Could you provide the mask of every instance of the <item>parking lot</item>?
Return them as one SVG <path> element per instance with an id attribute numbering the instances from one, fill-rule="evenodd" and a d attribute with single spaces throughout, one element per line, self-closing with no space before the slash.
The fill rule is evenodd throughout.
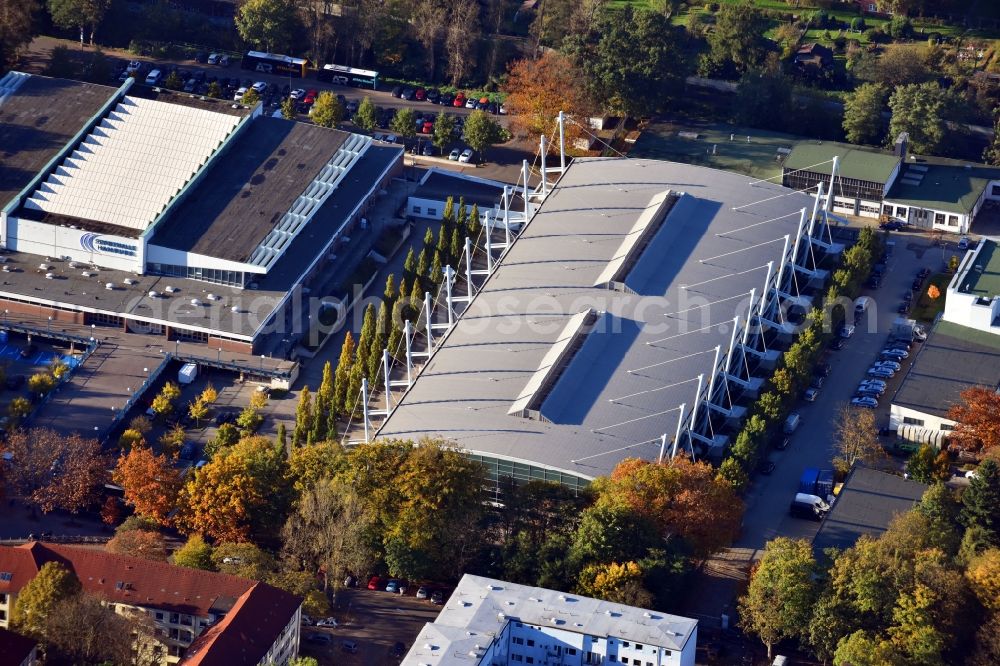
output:
<path id="1" fill-rule="evenodd" d="M 360 587 L 343 589 L 338 592 L 333 616 L 339 621 L 336 628 L 302 626 L 301 655 L 315 657 L 321 665 L 338 666 L 359 666 L 399 664 L 401 659 L 392 654 L 394 645 L 399 641 L 408 650 L 424 624 L 435 619 L 442 607 L 414 597 L 414 587 L 404 596 L 383 591 L 373 591 Z M 328 634 L 331 638 L 329 644 L 319 644 L 309 639 L 312 634 Z M 356 642 L 357 653 L 346 651 L 343 646 L 344 640 Z"/>
<path id="2" fill-rule="evenodd" d="M 77 349 L 70 353 L 69 344 L 47 340 L 35 336 L 29 341 L 25 336 L 14 333 L 8 333 L 5 340 L 0 340 L 0 365 L 3 369 L 5 381 L 0 384 L 0 416 L 6 416 L 11 402 L 15 397 L 24 397 L 31 398 L 27 386 L 27 379 L 37 373 L 49 371 L 53 361 L 59 359 L 73 370 L 78 366 L 81 350 Z"/>

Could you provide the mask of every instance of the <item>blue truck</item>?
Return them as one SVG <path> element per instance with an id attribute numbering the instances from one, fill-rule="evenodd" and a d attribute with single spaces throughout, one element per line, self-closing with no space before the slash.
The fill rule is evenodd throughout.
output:
<path id="1" fill-rule="evenodd" d="M 823 499 L 827 498 L 833 494 L 834 482 L 834 471 L 829 469 L 821 469 L 813 467 L 809 467 L 804 470 L 801 477 L 798 492 L 817 496 Z"/>

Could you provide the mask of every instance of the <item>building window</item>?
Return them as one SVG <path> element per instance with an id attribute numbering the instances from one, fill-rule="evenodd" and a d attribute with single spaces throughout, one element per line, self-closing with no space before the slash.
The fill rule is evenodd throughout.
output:
<path id="1" fill-rule="evenodd" d="M 436 208 L 428 208 L 427 211 L 427 215 L 430 216 L 434 217 L 438 214 Z"/>
<path id="2" fill-rule="evenodd" d="M 4 610 L 0 610 L 0 621 L 6 621 L 7 619 L 7 612 Z"/>
<path id="3" fill-rule="evenodd" d="M 897 206 L 895 210 L 896 210 L 896 216 L 898 217 L 905 218 L 907 215 L 907 209 L 903 207 L 899 206 Z"/>
<path id="4" fill-rule="evenodd" d="M 617 661 L 617 657 L 614 655 L 608 655 L 608 661 L 612 662 L 616 662 Z"/>
<path id="5" fill-rule="evenodd" d="M 525 658 L 525 662 L 529 664 L 535 663 L 534 662 L 534 660 L 532 656 L 526 656 Z"/>
<path id="6" fill-rule="evenodd" d="M 954 426 L 949 424 L 941 424 L 940 426 L 940 430 L 943 431 L 950 431 L 954 430 Z"/>
<path id="7" fill-rule="evenodd" d="M 958 226 L 958 216 L 954 215 L 949 215 L 948 218 L 948 226 Z"/>
<path id="8" fill-rule="evenodd" d="M 924 424 L 924 419 L 918 419 L 910 417 L 903 417 L 903 423 L 908 425 L 923 426 Z"/>
<path id="9" fill-rule="evenodd" d="M 629 647 L 630 645 L 631 644 L 627 641 L 623 641 L 622 644 L 623 647 Z"/>
<path id="10" fill-rule="evenodd" d="M 1000 185 L 996 184 L 995 183 L 992 187 L 991 195 L 995 197 L 1000 197 Z"/>
<path id="11" fill-rule="evenodd" d="M 0 593 L 0 604 L 6 604 L 7 602 L 7 594 L 5 593 Z"/>
<path id="12" fill-rule="evenodd" d="M 945 225 L 945 215 L 942 213 L 935 213 L 934 224 Z"/>
<path id="13" fill-rule="evenodd" d="M 576 649 L 574 648 L 567 648 L 567 653 L 571 655 L 575 655 L 576 653 Z"/>
<path id="14" fill-rule="evenodd" d="M 639 644 L 636 644 L 635 647 L 637 650 L 641 650 L 643 649 L 643 645 Z"/>
<path id="15" fill-rule="evenodd" d="M 177 613 L 171 613 L 170 616 L 170 623 L 175 624 L 179 623 L 179 614 Z"/>
<path id="16" fill-rule="evenodd" d="M 159 621 L 162 621 L 165 615 L 161 612 L 156 612 L 155 615 L 155 619 Z"/>
<path id="17" fill-rule="evenodd" d="M 413 213 L 416 214 L 422 214 L 422 207 L 420 206 L 413 206 Z"/>
<path id="18" fill-rule="evenodd" d="M 527 639 L 527 646 L 532 647 L 535 645 L 534 640 L 530 639 Z"/>
<path id="19" fill-rule="evenodd" d="M 523 638 L 517 637 L 513 637 L 512 640 L 513 643 L 519 645 L 523 645 L 524 641 Z"/>
<path id="20" fill-rule="evenodd" d="M 515 653 L 511 653 L 511 660 L 514 661 L 519 661 L 517 662 L 523 661 L 523 657 L 519 654 Z"/>

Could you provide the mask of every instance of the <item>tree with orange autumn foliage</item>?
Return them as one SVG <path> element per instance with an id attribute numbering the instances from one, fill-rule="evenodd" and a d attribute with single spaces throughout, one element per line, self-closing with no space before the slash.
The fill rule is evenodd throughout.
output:
<path id="1" fill-rule="evenodd" d="M 596 480 L 591 486 L 599 493 L 598 503 L 621 504 L 646 517 L 655 524 L 664 537 L 675 536 L 681 537 L 689 544 L 696 555 L 704 556 L 729 545 L 737 534 L 743 510 L 742 503 L 729 483 L 718 478 L 711 465 L 679 456 L 673 460 L 659 463 L 633 458 L 626 459 L 619 463 L 609 477 Z"/>
<path id="2" fill-rule="evenodd" d="M 949 411 L 948 417 L 958 423 L 950 434 L 950 440 L 959 443 L 965 450 L 986 452 L 1000 445 L 1000 394 L 990 388 L 980 386 L 970 388 L 960 393 L 963 403 L 953 405 Z"/>
<path id="3" fill-rule="evenodd" d="M 132 556 L 144 559 L 165 562 L 167 558 L 166 546 L 164 537 L 156 531 L 144 530 L 130 530 L 116 534 L 105 546 L 105 550 L 110 553 Z"/>
<path id="4" fill-rule="evenodd" d="M 289 500 L 289 494 L 285 478 L 287 467 L 283 449 L 264 437 L 248 437 L 217 453 L 210 462 L 189 476 L 179 495 L 176 524 L 185 534 L 200 533 L 222 541 L 244 542 L 248 540 L 251 534 L 260 535 L 277 531 Z"/>
<path id="5" fill-rule="evenodd" d="M 505 106 L 510 118 L 511 129 L 515 134 L 536 137 L 543 134 L 549 137 L 557 136 L 557 117 L 560 110 L 574 117 L 577 123 L 586 124 L 591 106 L 583 85 L 584 77 L 571 59 L 555 51 L 548 51 L 538 59 L 525 59 L 516 61 L 510 66 L 508 79 L 504 89 L 506 93 Z M 567 144 L 571 145 L 572 139 L 582 134 L 582 130 L 572 122 L 566 122 Z"/>
<path id="6" fill-rule="evenodd" d="M 125 502 L 134 508 L 136 514 L 162 525 L 169 525 L 168 516 L 176 505 L 181 483 L 180 475 L 166 455 L 154 455 L 151 449 L 144 447 L 136 447 L 131 449 L 127 455 L 121 457 L 113 474 L 113 481 L 123 488 Z"/>
<path id="7" fill-rule="evenodd" d="M 59 508 L 75 514 L 97 502 L 99 498 L 98 491 L 106 480 L 106 472 L 110 463 L 97 440 L 84 438 L 77 434 L 65 435 L 46 428 L 17 429 L 10 433 L 5 448 L 15 463 L 8 468 L 8 478 L 15 492 L 39 507 L 45 514 Z"/>

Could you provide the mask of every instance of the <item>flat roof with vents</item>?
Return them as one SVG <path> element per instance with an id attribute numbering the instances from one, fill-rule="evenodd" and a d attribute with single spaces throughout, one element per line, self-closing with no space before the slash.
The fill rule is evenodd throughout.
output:
<path id="1" fill-rule="evenodd" d="M 117 104 L 24 202 L 24 209 L 91 220 L 137 231 L 145 230 L 223 143 L 240 121 L 240 116 L 127 95 Z"/>
<path id="2" fill-rule="evenodd" d="M 116 92 L 116 88 L 62 79 L 10 72 L 0 78 L 0 209 L 9 203 L 65 145 Z"/>
<path id="3" fill-rule="evenodd" d="M 576 158 L 381 428 L 377 436 L 407 438 L 444 437 L 476 455 L 523 463 L 587 479 L 608 474 L 623 457 L 657 458 L 662 434 L 674 435 L 680 403 L 692 408 L 699 374 L 710 374 L 716 344 L 728 348 L 734 315 L 746 313 L 750 288 L 762 289 L 769 261 L 780 261 L 786 235 L 796 234 L 801 208 L 811 208 L 813 199 L 772 183 L 751 184 L 745 176 L 692 165 L 643 159 Z M 583 336 L 576 336 L 577 318 L 590 309 L 599 315 Z M 611 290 L 598 284 L 622 275 L 629 290 Z M 668 211 L 668 191 L 677 195 Z M 535 408 L 543 418 L 525 418 Z"/>

